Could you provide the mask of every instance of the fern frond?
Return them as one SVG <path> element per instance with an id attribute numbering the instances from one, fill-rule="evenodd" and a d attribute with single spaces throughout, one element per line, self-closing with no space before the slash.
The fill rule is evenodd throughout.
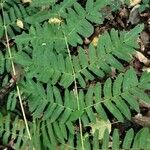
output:
<path id="1" fill-rule="evenodd" d="M 54 17 L 58 18 L 68 19 L 69 15 L 69 12 L 67 13 L 68 10 L 73 11 L 72 7 L 74 7 L 74 10 L 79 10 L 79 14 L 82 15 L 82 19 L 84 17 L 92 22 L 98 23 L 102 22 L 103 19 L 101 13 L 98 11 L 102 8 L 108 4 L 109 4 L 109 2 L 108 0 L 104 0 L 103 2 L 97 0 L 95 3 L 93 0 L 88 0 L 86 4 L 86 9 L 82 8 L 75 0 L 68 0 L 70 1 L 65 0 L 59 4 L 52 6 L 52 9 L 48 12 L 44 10 L 38 13 L 27 18 L 26 19 L 25 21 L 31 24 L 39 23 L 44 21 L 50 18 L 54 18 Z M 43 7 L 46 4 L 50 4 L 50 1 L 45 0 L 44 2 L 41 3 L 38 1 L 38 5 L 42 6 L 42 3 L 43 3 Z M 35 0 L 30 4 L 33 5 L 37 5 L 36 0 Z M 76 15 L 77 13 L 76 11 L 76 13 L 74 12 Z M 94 18 L 93 16 L 94 13 Z M 53 3 L 53 0 L 52 1 Z"/>
<path id="2" fill-rule="evenodd" d="M 40 25 L 36 26 L 35 30 L 36 30 L 34 34 L 31 33 L 34 33 L 30 30 L 29 34 L 23 34 L 15 37 L 17 43 L 25 43 L 30 41 L 34 43 L 37 41 L 43 41 L 40 43 L 44 43 L 49 44 L 48 40 L 49 42 L 50 40 L 52 44 L 54 43 L 58 43 L 62 45 L 60 46 L 59 44 L 59 49 L 64 43 L 63 48 L 65 44 L 62 30 L 63 29 L 66 35 L 68 43 L 72 45 L 72 46 L 76 46 L 78 44 L 76 43 L 82 44 L 82 40 L 81 36 L 85 37 L 89 37 L 93 32 L 93 27 L 89 21 L 96 23 L 102 21 L 102 15 L 99 11 L 99 9 L 103 7 L 107 4 L 108 4 L 108 1 L 102 1 L 104 2 L 98 1 L 94 2 L 90 0 L 89 0 L 87 4 L 86 10 L 73 0 L 71 1 L 64 1 L 59 5 L 55 5 L 49 13 L 42 11 L 26 19 L 25 22 L 29 23 L 33 25 L 36 23 L 41 23 L 39 22 L 45 21 L 51 18 L 56 18 L 64 21 L 61 25 L 62 29 L 56 26 L 54 30 L 52 25 L 47 25 L 46 22 L 44 28 L 39 26 Z M 96 14 L 95 19 L 93 19 L 92 14 Z M 92 4 L 92 8 L 88 6 L 89 5 L 88 3 Z M 73 20 L 77 20 L 76 19 L 80 21 L 77 23 Z M 43 38 L 42 34 L 43 35 L 45 36 Z M 55 32 L 55 33 L 52 32 L 56 31 Z M 38 35 L 40 34 L 41 36 Z"/>
<path id="3" fill-rule="evenodd" d="M 70 86 L 73 82 L 73 76 L 71 66 L 69 59 L 64 52 L 66 49 L 65 45 L 63 45 L 64 40 L 63 33 L 60 32 L 59 35 L 52 33 L 54 31 L 58 28 L 54 26 L 53 30 L 51 30 L 52 35 L 51 41 L 49 35 L 45 36 L 45 42 L 42 44 L 43 40 L 41 37 L 41 30 L 46 35 L 48 31 L 52 26 L 49 26 L 50 28 L 45 27 L 44 29 L 38 26 L 36 32 L 32 27 L 32 35 L 28 36 L 29 35 L 22 35 L 23 39 L 19 39 L 15 42 L 21 42 L 29 41 L 31 37 L 31 42 L 35 44 L 33 48 L 32 55 L 31 59 L 25 52 L 21 51 L 15 54 L 15 62 L 21 64 L 29 69 L 28 75 L 30 78 L 35 77 L 44 82 L 51 80 L 52 84 L 59 83 L 66 88 Z M 93 45 L 90 45 L 87 54 L 81 47 L 78 52 L 78 56 L 74 56 L 72 59 L 75 70 L 77 80 L 78 80 L 81 87 L 85 87 L 88 80 L 93 80 L 97 76 L 103 78 L 106 73 L 110 73 L 112 67 L 120 71 L 124 71 L 124 67 L 118 60 L 118 58 L 128 62 L 132 60 L 132 54 L 134 54 L 134 48 L 137 48 L 135 41 L 137 37 L 139 32 L 143 29 L 143 25 L 136 27 L 128 33 L 122 32 L 120 34 L 120 38 L 117 31 L 113 29 L 109 36 L 108 32 L 101 36 L 96 49 Z M 63 52 L 63 54 L 56 54 L 54 49 L 56 49 L 58 53 Z M 61 44 L 61 49 L 57 47 L 60 47 L 60 42 Z M 41 68 L 45 69 L 41 72 Z"/>
<path id="4" fill-rule="evenodd" d="M 116 130 L 115 129 L 113 133 L 112 144 L 112 149 L 121 149 L 119 148 L 127 149 L 131 149 L 131 148 L 135 149 L 139 149 L 143 148 L 145 149 L 149 149 L 149 143 L 150 145 L 149 137 L 148 137 L 150 133 L 149 128 L 142 128 L 136 135 L 134 132 L 132 128 L 131 129 L 127 131 L 124 139 L 122 143 L 124 144 L 121 147 L 121 143 L 118 137 L 119 135 L 118 131 Z M 103 140 L 102 149 L 108 149 L 110 147 L 109 144 L 108 140 L 104 140 L 103 138 Z M 104 137 L 108 137 L 106 138 L 108 139 L 109 135 L 108 131 L 107 133 L 106 131 Z"/>
<path id="5" fill-rule="evenodd" d="M 76 110 L 77 110 L 75 103 L 75 99 L 74 94 L 73 92 L 70 92 L 66 89 L 64 93 L 64 97 L 61 96 L 60 92 L 57 87 L 53 86 L 53 88 L 49 83 L 47 86 L 47 93 L 44 92 L 44 89 L 42 85 L 39 83 L 30 82 L 26 83 L 24 87 L 24 91 L 27 96 L 29 96 L 28 102 L 29 104 L 29 109 L 31 112 L 33 116 L 33 118 L 41 118 L 44 120 L 50 119 L 51 122 L 55 122 L 56 119 L 62 123 L 66 123 L 69 119 L 71 116 L 73 111 Z M 34 95 L 33 92 L 36 90 L 37 91 Z M 38 92 L 42 90 L 43 92 Z M 38 100 L 38 104 L 37 102 Z"/>
<path id="6" fill-rule="evenodd" d="M 84 143 L 85 147 L 83 147 L 87 150 L 89 150 L 92 148 L 91 147 L 95 149 L 102 149 L 100 150 L 107 149 L 114 149 L 112 150 L 121 149 L 140 149 L 144 148 L 145 149 L 149 149 L 150 141 L 149 142 L 150 132 L 149 128 L 143 128 L 139 131 L 136 133 L 131 127 L 126 133 L 124 139 L 122 139 L 121 140 L 119 131 L 116 129 L 114 129 L 110 135 L 107 129 L 105 130 L 104 134 L 103 139 L 100 140 L 99 137 L 99 132 L 97 129 L 91 136 L 89 133 L 85 134 L 84 139 Z M 61 149 L 70 149 L 68 150 L 77 149 L 81 149 L 81 142 L 80 136 L 78 132 L 74 134 L 69 133 L 68 135 L 64 134 L 63 135 L 63 130 L 66 134 L 65 128 L 61 128 L 61 125 L 63 124 L 55 124 L 57 129 L 54 129 L 54 124 L 48 124 L 47 126 L 48 128 L 44 127 L 46 126 L 45 122 L 44 124 L 42 123 L 41 127 L 42 133 L 41 138 L 43 139 L 45 138 L 46 140 L 41 142 L 45 149 L 50 147 L 54 149 L 58 148 L 59 147 Z M 75 139 L 78 142 L 74 142 Z M 58 145 L 61 141 L 61 143 L 58 147 Z M 110 138 L 112 139 L 110 143 Z"/>
<path id="7" fill-rule="evenodd" d="M 56 0 L 32 0 L 31 3 L 31 7 L 36 7 L 49 6 L 54 5 L 56 2 Z"/>
<path id="8" fill-rule="evenodd" d="M 43 149 L 47 149 L 51 148 L 55 149 L 59 147 L 61 149 L 79 149 L 81 148 L 80 137 L 78 132 L 76 131 L 75 133 L 75 128 L 73 125 L 72 132 L 70 131 L 71 125 L 72 124 L 65 125 L 61 123 L 57 122 L 52 123 L 49 121 L 43 121 L 40 123 L 36 121 L 34 121 L 31 125 L 30 130 L 32 133 L 33 137 L 32 141 L 29 140 L 26 132 L 25 131 L 25 127 L 23 122 L 17 118 L 12 122 L 10 120 L 10 115 L 6 115 L 8 116 L 6 118 L 1 115 L 0 118 L 0 136 L 3 140 L 3 141 L 6 145 L 9 141 L 13 140 L 14 144 L 12 146 L 13 148 L 22 150 L 28 147 L 29 149 L 33 149 L 33 144 L 35 148 L 40 150 Z M 106 129 L 104 133 L 103 139 L 99 140 L 99 130 L 96 130 L 92 135 L 88 133 L 87 132 L 84 136 L 84 141 L 85 149 L 89 150 L 92 148 L 90 147 L 97 149 L 115 149 L 113 150 L 120 149 L 132 149 L 130 148 L 137 149 L 149 149 L 150 145 L 150 132 L 149 128 L 143 128 L 139 131 L 136 133 L 131 127 L 126 133 L 124 139 L 120 140 L 120 135 L 117 129 L 116 129 L 111 133 L 113 134 L 109 134 L 108 130 Z M 112 140 L 112 144 L 110 144 L 110 137 Z M 73 141 L 77 140 L 77 142 Z M 69 132 L 68 131 L 69 128 Z"/>
<path id="9" fill-rule="evenodd" d="M 107 108 L 114 116 L 117 120 L 123 122 L 124 118 L 131 119 L 131 110 L 133 109 L 139 113 L 139 102 L 143 101 L 150 104 L 150 98 L 145 92 L 145 90 L 149 89 L 150 80 L 149 79 L 149 74 L 144 73 L 139 81 L 137 77 L 135 72 L 132 68 L 124 74 L 120 74 L 113 83 L 110 78 L 107 79 L 103 86 L 98 83 L 95 86 L 91 85 L 88 89 L 86 93 L 81 90 L 79 92 L 80 110 L 79 112 L 75 103 L 75 98 L 73 92 L 74 91 L 70 92 L 66 89 L 63 97 L 57 87 L 50 85 L 52 84 L 47 84 L 47 93 L 45 93 L 44 88 L 40 83 L 36 83 L 32 81 L 24 83 L 23 87 L 23 91 L 24 91 L 27 97 L 30 96 L 28 100 L 30 110 L 33 114 L 33 118 L 41 118 L 41 116 L 44 120 L 50 118 L 51 122 L 57 120 L 64 123 L 68 121 L 73 121 L 80 117 L 85 127 L 87 125 L 91 122 L 95 122 L 96 118 L 95 113 L 99 114 L 100 117 L 106 120 L 108 119 L 105 108 Z"/>
<path id="10" fill-rule="evenodd" d="M 138 81 L 135 71 L 131 68 L 131 69 L 127 71 L 124 75 L 124 77 L 121 73 L 112 84 L 112 82 L 110 78 L 107 79 L 103 87 L 98 83 L 94 86 L 91 85 L 91 86 L 88 90 L 85 96 L 84 95 L 82 89 L 79 94 L 81 110 L 84 109 L 85 112 L 81 118 L 84 124 L 85 125 L 86 125 L 90 122 L 94 122 L 96 120 L 95 111 L 99 114 L 100 117 L 106 120 L 107 116 L 105 112 L 105 107 L 118 119 L 116 120 L 123 122 L 124 118 L 125 117 L 129 119 L 130 121 L 131 117 L 131 110 L 133 109 L 138 112 L 139 112 L 139 102 L 143 101 L 147 103 L 150 103 L 150 99 L 148 95 L 145 92 L 146 89 L 149 89 L 148 85 L 149 87 L 150 82 L 148 78 L 149 78 L 149 74 L 144 72 L 140 80 Z M 148 79 L 144 83 L 143 77 Z M 147 85 L 144 87 L 142 86 Z"/>
<path id="11" fill-rule="evenodd" d="M 63 17 L 61 16 L 66 16 L 66 9 L 71 7 L 76 1 L 74 0 L 65 0 L 59 4 L 53 6 L 52 4 L 52 8 L 49 12 L 45 10 L 40 9 L 42 10 L 38 12 L 36 12 L 36 14 L 30 16 L 25 19 L 25 23 L 26 22 L 30 24 L 33 24 L 40 23 L 51 18 L 60 18 L 60 16 Z M 40 6 L 45 6 L 46 2 L 48 5 L 47 5 L 48 7 L 50 3 L 54 2 L 53 0 L 49 1 L 45 0 L 43 3 L 43 0 L 40 4 L 39 1 L 35 0 L 31 3 L 31 7 L 32 5 L 35 6 L 33 5 L 37 6 L 35 5 Z"/>
<path id="12" fill-rule="evenodd" d="M 3 74 L 5 69 L 5 59 L 3 54 L 1 50 L 0 53 L 0 74 Z"/>
<path id="13" fill-rule="evenodd" d="M 27 24 L 25 24 L 23 20 L 28 16 L 29 16 L 27 11 L 23 5 L 13 2 L 11 2 L 12 4 L 13 5 L 6 10 L 4 9 L 5 11 L 4 10 L 5 24 L 6 26 L 8 31 L 8 35 L 11 37 L 15 36 L 16 31 L 17 33 L 21 33 L 22 30 L 17 23 L 17 19 L 18 20 L 22 21 L 22 24 L 24 24 L 23 28 L 26 29 L 24 28 L 28 28 Z M 3 21 L 3 17 L 4 16 L 0 15 L 0 37 L 4 36 L 4 30 Z M 6 2 L 3 3 L 5 4 L 0 4 L 5 8 Z"/>
<path id="14" fill-rule="evenodd" d="M 22 143 L 25 143 L 30 140 L 28 137 L 28 135 L 25 129 L 25 126 L 23 120 L 18 119 L 18 118 L 17 116 L 13 122 L 12 124 L 11 115 L 9 114 L 8 113 L 6 117 L 2 116 L 2 114 L 0 114 L 0 136 L 2 139 L 3 143 L 7 145 L 11 140 L 14 144 L 12 146 L 13 148 L 18 149 L 22 146 Z"/>
<path id="15" fill-rule="evenodd" d="M 0 3 L 1 4 L 2 4 L 5 11 L 9 11 L 10 8 L 14 6 L 13 5 L 19 4 L 20 2 L 20 0 L 1 0 Z M 0 7 L 0 9 L 1 9 L 1 8 Z"/>
<path id="16" fill-rule="evenodd" d="M 94 31 L 94 26 L 102 24 L 107 15 L 106 7 L 111 9 L 111 13 L 120 7 L 122 2 L 119 0 L 86 0 L 81 4 L 74 0 L 65 0 L 61 1 L 49 0 L 33 0 L 27 4 L 19 0 L 1 0 L 0 3 L 2 7 L 3 16 L 0 14 L 0 36 L 3 44 L 0 53 L 0 75 L 5 75 L 1 84 L 2 86 L 8 83 L 11 77 L 10 72 L 11 61 L 15 73 L 14 63 L 19 64 L 24 68 L 24 77 L 17 82 L 17 89 L 25 123 L 19 118 L 19 114 L 15 117 L 13 111 L 19 113 L 18 107 L 18 97 L 15 90 L 10 92 L 7 99 L 7 104 L 3 104 L 3 109 L 11 114 L 5 114 L 2 109 L 0 116 L 0 140 L 5 146 L 10 142 L 12 148 L 21 150 L 28 149 L 34 149 L 38 150 L 45 149 L 80 149 L 84 150 L 111 149 L 150 149 L 150 132 L 149 128 L 142 128 L 138 133 L 131 128 L 124 134 L 120 131 L 111 127 L 111 123 L 112 119 L 120 123 L 127 119 L 132 122 L 132 116 L 133 112 L 141 112 L 139 107 L 141 102 L 148 104 L 150 103 L 150 98 L 147 91 L 150 90 L 150 74 L 146 72 L 137 75 L 135 69 L 123 67 L 132 60 L 135 49 L 139 48 L 137 41 L 139 34 L 144 28 L 143 24 L 139 25 L 128 31 L 119 31 L 115 29 L 110 29 L 99 35 L 99 40 L 96 46 L 90 44 L 83 50 L 83 39 L 91 36 Z M 113 69 L 117 72 L 113 79 L 109 76 Z M 30 113 L 30 119 L 27 123 L 25 113 Z M 6 30 L 7 46 L 4 38 L 4 28 Z M 101 121 L 106 125 L 104 129 L 97 128 L 97 126 L 103 127 Z M 14 42 L 10 50 L 10 40 Z M 75 48 L 76 47 L 74 55 L 70 51 Z M 23 109 L 23 105 L 27 108 L 27 112 Z M 20 97 L 24 98 L 22 102 Z"/>

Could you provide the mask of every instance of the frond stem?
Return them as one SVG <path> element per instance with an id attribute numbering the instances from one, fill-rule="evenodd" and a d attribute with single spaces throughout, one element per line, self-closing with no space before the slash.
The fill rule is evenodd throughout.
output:
<path id="1" fill-rule="evenodd" d="M 12 71 L 15 77 L 16 73 L 15 66 L 13 60 L 12 61 L 13 56 L 12 58 L 12 53 L 10 48 L 8 35 L 7 30 L 5 19 L 5 16 L 3 7 L 3 3 L 1 3 L 2 12 L 3 18 L 3 23 L 4 29 L 6 40 L 7 47 L 9 55 L 10 61 L 11 61 Z M 17 82 L 16 83 L 17 94 L 18 96 L 20 105 L 23 117 L 25 124 L 29 139 L 31 140 L 32 139 L 31 136 L 27 120 L 25 113 L 25 112 L 22 101 L 20 89 Z"/>
<path id="2" fill-rule="evenodd" d="M 72 71 L 74 79 L 74 83 L 75 87 L 74 90 L 77 101 L 77 105 L 79 111 L 80 110 L 79 97 L 78 93 L 78 89 L 76 79 L 76 75 L 73 65 L 70 52 L 67 40 L 67 36 L 66 38 L 65 34 L 63 30 L 65 42 L 68 53 L 70 60 L 72 68 Z M 83 136 L 82 132 L 83 134 L 82 127 L 81 119 L 79 116 L 79 124 L 80 134 L 81 142 L 82 150 L 85 150 L 84 145 Z"/>

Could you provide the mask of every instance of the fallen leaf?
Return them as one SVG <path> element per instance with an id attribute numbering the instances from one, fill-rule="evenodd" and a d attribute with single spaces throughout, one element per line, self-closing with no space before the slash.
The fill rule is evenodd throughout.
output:
<path id="1" fill-rule="evenodd" d="M 140 5 L 137 5 L 133 7 L 130 12 L 128 21 L 126 22 L 129 23 L 134 24 L 138 24 L 140 21 L 140 16 L 139 9 Z"/>
<path id="2" fill-rule="evenodd" d="M 146 66 L 150 65 L 150 60 L 144 56 L 141 52 L 136 51 L 135 57 L 141 62 L 145 64 Z"/>
<path id="3" fill-rule="evenodd" d="M 132 118 L 133 121 L 140 125 L 144 127 L 150 127 L 150 117 L 148 116 L 142 116 L 142 114 L 138 114 Z"/>
<path id="4" fill-rule="evenodd" d="M 129 14 L 129 13 L 128 9 L 124 7 L 125 8 L 121 8 L 119 11 L 119 16 L 122 18 L 128 18 Z"/>
<path id="5" fill-rule="evenodd" d="M 140 108 L 144 107 L 145 108 L 150 109 L 150 104 L 143 101 L 140 101 L 139 104 L 140 104 Z"/>
<path id="6" fill-rule="evenodd" d="M 148 47 L 149 45 L 150 38 L 150 34 L 148 32 L 144 31 L 140 34 L 140 36 L 141 40 L 144 46 L 144 47 Z M 145 50 L 145 49 L 144 48 L 144 50 Z"/>
<path id="7" fill-rule="evenodd" d="M 90 43 L 91 42 L 87 37 L 86 39 L 85 37 L 84 42 L 86 45 Z"/>
<path id="8" fill-rule="evenodd" d="M 22 66 L 19 64 L 14 64 L 14 69 L 15 70 L 11 69 L 10 73 L 13 79 L 17 81 L 18 81 L 22 78 L 24 74 L 24 70 Z"/>

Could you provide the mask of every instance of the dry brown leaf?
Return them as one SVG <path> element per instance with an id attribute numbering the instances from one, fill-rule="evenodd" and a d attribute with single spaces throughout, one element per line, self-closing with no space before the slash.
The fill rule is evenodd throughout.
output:
<path id="1" fill-rule="evenodd" d="M 150 109 L 150 104 L 145 102 L 141 100 L 139 103 L 140 105 L 140 107 L 144 107 L 145 108 Z"/>
<path id="2" fill-rule="evenodd" d="M 138 24 L 140 21 L 140 16 L 139 9 L 140 5 L 135 5 L 131 10 L 129 16 L 129 20 L 128 18 L 127 23 L 136 24 Z"/>
<path id="3" fill-rule="evenodd" d="M 10 73 L 13 79 L 17 81 L 18 81 L 23 77 L 24 73 L 23 67 L 22 66 L 18 64 L 14 64 L 15 73 L 13 69 L 10 71 Z"/>
<path id="4" fill-rule="evenodd" d="M 122 18 L 128 18 L 129 14 L 128 9 L 124 7 L 125 8 L 121 8 L 119 12 L 119 16 Z"/>
<path id="5" fill-rule="evenodd" d="M 150 127 L 150 117 L 148 116 L 142 116 L 142 114 L 138 114 L 132 118 L 134 122 L 135 122 L 140 125 L 146 127 Z"/>
<path id="6" fill-rule="evenodd" d="M 87 44 L 85 45 L 90 44 L 91 40 L 90 42 L 90 39 L 86 38 L 84 40 L 84 44 Z"/>
<path id="7" fill-rule="evenodd" d="M 140 38 L 141 42 L 140 40 L 141 48 L 141 50 L 144 51 L 146 47 L 149 47 L 150 35 L 148 32 L 144 31 L 140 34 Z"/>
<path id="8" fill-rule="evenodd" d="M 150 60 L 144 56 L 141 52 L 136 51 L 135 57 L 141 62 L 145 64 L 146 66 L 150 65 Z"/>
<path id="9" fill-rule="evenodd" d="M 130 7 L 132 7 L 140 3 L 142 1 L 140 0 L 130 0 Z"/>

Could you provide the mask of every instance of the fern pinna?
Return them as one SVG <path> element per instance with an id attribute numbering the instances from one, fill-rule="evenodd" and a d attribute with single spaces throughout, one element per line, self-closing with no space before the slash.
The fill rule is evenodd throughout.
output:
<path id="1" fill-rule="evenodd" d="M 140 113 L 140 103 L 143 102 L 149 105 L 150 99 L 147 91 L 150 89 L 150 75 L 147 71 L 138 75 L 133 67 L 129 67 L 124 64 L 129 64 L 133 60 L 135 52 L 140 47 L 137 43 L 137 38 L 144 27 L 143 23 L 128 31 L 125 30 L 119 31 L 113 28 L 101 34 L 96 47 L 91 42 L 86 49 L 83 46 L 83 39 L 89 37 L 94 31 L 93 25 L 99 25 L 103 24 L 106 14 L 102 9 L 106 6 L 114 7 L 113 1 L 109 0 L 86 0 L 82 5 L 75 0 L 62 0 L 64 1 L 42 0 L 23 1 L 15 0 L 0 1 L 2 15 L 0 15 L 0 37 L 5 47 L 4 51 L 0 51 L 0 60 L 1 64 L 0 71 L 1 74 L 7 74 L 3 81 L 2 85 L 4 85 L 9 81 L 11 68 L 11 62 L 23 67 L 23 76 L 17 84 L 21 91 L 21 95 L 25 112 L 27 118 L 31 136 L 30 138 L 20 112 L 20 107 L 18 101 L 18 96 L 15 89 L 7 96 L 6 108 L 1 111 L 0 118 L 0 140 L 4 145 L 18 149 L 34 149 L 38 150 L 49 149 L 95 149 L 93 150 L 102 149 L 150 149 L 150 128 L 146 126 L 137 131 L 130 127 L 125 131 L 125 135 L 122 137 L 120 132 L 117 128 L 111 129 L 113 122 L 123 123 L 128 120 L 132 122 L 133 114 Z M 115 68 L 116 74 L 113 79 L 110 75 Z M 8 46 L 9 44 L 12 55 L 11 59 L 8 53 Z M 115 2 L 119 8 L 121 2 L 119 0 Z M 6 33 L 6 29 L 9 39 L 5 40 Z M 102 127 L 102 123 L 109 125 L 106 127 Z M 75 48 L 76 53 L 71 52 Z M 11 40 L 13 41 L 11 46 Z"/>

